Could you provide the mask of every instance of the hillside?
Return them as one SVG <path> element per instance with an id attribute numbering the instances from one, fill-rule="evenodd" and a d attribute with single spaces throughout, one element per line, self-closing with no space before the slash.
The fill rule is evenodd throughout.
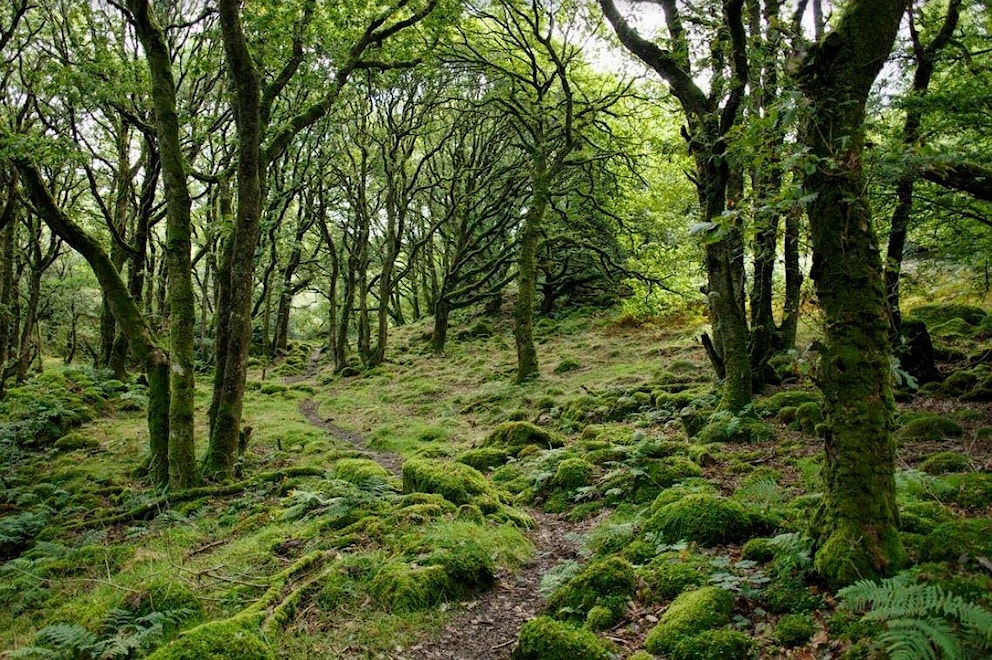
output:
<path id="1" fill-rule="evenodd" d="M 897 414 L 897 484 L 903 540 L 915 564 L 883 598 L 863 584 L 839 597 L 816 578 L 805 533 L 816 519 L 820 495 L 819 397 L 810 378 L 813 353 L 797 354 L 775 363 L 782 380 L 739 416 L 716 412 L 716 385 L 696 336 L 701 319 L 633 324 L 600 312 L 540 320 L 535 328 L 543 375 L 523 385 L 512 384 L 515 356 L 509 322 L 460 317 L 445 357 L 431 355 L 429 324 L 397 328 L 383 366 L 347 377 L 333 374 L 315 345 L 297 344 L 278 362 L 253 366 L 245 408 L 246 439 L 235 482 L 170 493 L 154 492 L 141 474 L 147 443 L 143 388 L 79 368 L 50 368 L 2 402 L 3 488 L 0 507 L 0 646 L 8 657 L 239 657 L 443 658 L 670 657 L 867 657 L 896 641 L 912 649 L 931 642 L 969 657 L 992 642 L 992 554 L 992 412 L 988 407 L 990 325 L 935 306 L 930 319 L 946 381 L 900 397 Z M 895 595 L 915 590 L 927 605 L 912 610 Z M 209 384 L 198 384 L 198 419 L 204 420 Z"/>

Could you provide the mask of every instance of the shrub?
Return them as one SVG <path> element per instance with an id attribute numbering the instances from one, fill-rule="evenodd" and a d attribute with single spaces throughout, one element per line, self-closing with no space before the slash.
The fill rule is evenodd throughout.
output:
<path id="1" fill-rule="evenodd" d="M 656 654 L 669 654 L 685 639 L 695 636 L 704 631 L 722 627 L 730 622 L 730 616 L 733 609 L 733 596 L 725 590 L 713 586 L 683 593 L 675 599 L 664 613 L 656 626 L 649 632 L 645 641 L 645 648 L 650 652 Z"/>
<path id="2" fill-rule="evenodd" d="M 512 655 L 513 660 L 574 660 L 580 658 L 584 660 L 610 660 L 612 656 L 607 648 L 596 635 L 588 630 L 581 629 L 545 616 L 527 622 L 520 630 L 518 645 Z"/>
<path id="3" fill-rule="evenodd" d="M 780 644 L 787 647 L 801 646 L 809 641 L 816 632 L 817 628 L 813 617 L 807 614 L 786 614 L 776 623 L 774 631 L 774 639 Z"/>
<path id="4" fill-rule="evenodd" d="M 669 542 L 683 540 L 697 542 L 704 546 L 712 546 L 741 542 L 769 531 L 772 526 L 769 521 L 749 510 L 739 503 L 719 496 L 702 494 L 688 496 L 658 509 L 645 524 L 645 532 L 658 534 L 659 538 Z"/>

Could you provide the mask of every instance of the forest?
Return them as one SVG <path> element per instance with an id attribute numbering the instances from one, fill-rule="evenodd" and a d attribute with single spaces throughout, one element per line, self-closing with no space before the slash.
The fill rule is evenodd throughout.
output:
<path id="1" fill-rule="evenodd" d="M 305 658 L 604 660 L 979 658 L 992 656 L 992 220 L 992 11 L 988 0 L 316 0 L 8 0 L 0 9 L 0 658 L 183 660 Z"/>

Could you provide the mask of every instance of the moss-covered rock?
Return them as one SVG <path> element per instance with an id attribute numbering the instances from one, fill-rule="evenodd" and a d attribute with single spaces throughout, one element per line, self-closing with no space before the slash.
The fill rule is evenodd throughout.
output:
<path id="1" fill-rule="evenodd" d="M 411 612 L 434 607 L 452 595 L 452 586 L 444 566 L 435 564 L 423 566 L 409 564 L 405 562 L 391 562 L 382 567 L 369 584 L 369 590 L 373 598 L 381 608 L 394 612 Z"/>
<path id="2" fill-rule="evenodd" d="M 571 490 L 591 484 L 595 467 L 585 459 L 572 457 L 564 459 L 558 466 L 551 480 L 552 488 L 560 490 Z"/>
<path id="3" fill-rule="evenodd" d="M 575 660 L 580 658 L 584 660 L 611 660 L 612 655 L 602 641 L 593 632 L 543 616 L 528 622 L 521 628 L 518 644 L 512 655 L 513 660 Z"/>
<path id="4" fill-rule="evenodd" d="M 808 642 L 816 632 L 817 628 L 813 617 L 808 614 L 786 614 L 776 623 L 773 634 L 776 642 L 787 647 L 801 646 Z"/>
<path id="5" fill-rule="evenodd" d="M 403 491 L 407 493 L 418 492 L 439 494 L 456 505 L 472 503 L 473 497 L 491 492 L 491 487 L 482 474 L 476 469 L 461 463 L 446 463 L 418 458 L 411 458 L 405 462 L 402 469 L 403 483 Z"/>
<path id="6" fill-rule="evenodd" d="M 979 325 L 987 314 L 981 307 L 959 304 L 929 304 L 915 307 L 908 312 L 907 318 L 924 322 L 930 329 L 958 318 L 969 325 Z"/>
<path id="7" fill-rule="evenodd" d="M 79 432 L 71 432 L 54 441 L 54 448 L 61 451 L 69 451 L 95 449 L 100 447 L 100 442 L 96 439 Z"/>
<path id="8" fill-rule="evenodd" d="M 612 610 L 605 606 L 601 605 L 597 605 L 590 609 L 586 617 L 585 626 L 591 630 L 598 631 L 609 629 L 616 623 L 617 619 Z"/>
<path id="9" fill-rule="evenodd" d="M 775 557 L 777 551 L 775 546 L 770 538 L 759 537 L 748 540 L 741 548 L 741 559 L 763 563 L 771 562 Z"/>
<path id="10" fill-rule="evenodd" d="M 950 419 L 937 415 L 925 415 L 916 418 L 903 425 L 896 433 L 894 437 L 898 444 L 904 444 L 908 442 L 938 442 L 948 438 L 960 438 L 963 434 L 963 429 L 960 424 Z"/>
<path id="11" fill-rule="evenodd" d="M 918 534 L 929 534 L 939 525 L 953 521 L 955 517 L 952 511 L 945 506 L 935 501 L 912 500 L 899 506 L 899 527 L 900 531 Z"/>
<path id="12" fill-rule="evenodd" d="M 649 632 L 645 641 L 645 648 L 650 652 L 656 654 L 669 654 L 684 640 L 695 636 L 705 631 L 726 626 L 730 621 L 734 603 L 733 596 L 725 590 L 711 586 L 683 593 L 675 599 L 664 613 L 656 626 Z"/>
<path id="13" fill-rule="evenodd" d="M 820 594 L 805 583 L 801 575 L 794 572 L 778 572 L 768 584 L 761 590 L 760 599 L 769 612 L 780 614 L 790 612 L 799 613 L 812 612 L 823 605 L 823 598 Z"/>
<path id="14" fill-rule="evenodd" d="M 686 497 L 693 495 L 716 495 L 718 492 L 715 486 L 710 482 L 702 478 L 689 478 L 664 490 L 653 500 L 649 511 L 652 515 L 663 507 L 681 500 Z"/>
<path id="15" fill-rule="evenodd" d="M 659 602 L 672 600 L 688 588 L 703 586 L 714 571 L 710 558 L 704 555 L 686 552 L 666 552 L 653 558 L 648 564 L 638 569 L 637 573 L 644 585 L 643 600 L 650 602 Z"/>
<path id="16" fill-rule="evenodd" d="M 620 619 L 626 610 L 627 603 L 634 595 L 636 588 L 636 577 L 634 569 L 628 561 L 616 556 L 590 563 L 574 577 L 554 591 L 548 599 L 548 609 L 557 616 L 567 618 L 578 616 L 584 618 L 591 609 L 597 606 L 607 607 L 612 614 L 614 623 Z"/>
<path id="17" fill-rule="evenodd" d="M 663 490 L 685 480 L 697 478 L 702 475 L 702 470 L 697 464 L 685 457 L 676 455 L 661 459 L 643 459 L 630 461 L 628 466 L 611 471 L 602 482 L 600 489 L 610 502 L 644 503 L 653 499 Z"/>
<path id="18" fill-rule="evenodd" d="M 227 660 L 234 658 L 241 660 L 274 660 L 275 655 L 270 647 L 266 644 L 255 630 L 239 621 L 230 619 L 204 623 L 188 631 L 175 640 L 148 656 L 149 660 Z"/>
<path id="19" fill-rule="evenodd" d="M 926 537 L 920 548 L 920 561 L 955 561 L 963 555 L 992 557 L 992 520 L 977 518 L 975 519 L 964 519 L 938 525 Z"/>
<path id="20" fill-rule="evenodd" d="M 964 455 L 957 452 L 945 451 L 932 454 L 925 459 L 920 465 L 920 470 L 928 474 L 935 475 L 964 471 L 970 468 L 970 463 L 968 458 Z"/>
<path id="21" fill-rule="evenodd" d="M 820 404 L 813 402 L 808 402 L 798 406 L 796 410 L 794 423 L 797 428 L 804 433 L 811 435 L 815 433 L 816 426 L 824 422 L 824 419 Z"/>
<path id="22" fill-rule="evenodd" d="M 475 540 L 466 539 L 450 547 L 437 549 L 423 563 L 441 566 L 449 579 L 449 583 L 455 593 L 453 595 L 459 597 L 487 589 L 495 583 L 495 566 L 491 552 Z"/>
<path id="23" fill-rule="evenodd" d="M 698 433 L 696 441 L 703 444 L 728 442 L 733 443 L 745 443 L 766 441 L 774 438 L 774 429 L 767 424 L 751 416 L 735 416 L 723 410 L 712 415 L 707 423 Z"/>
<path id="24" fill-rule="evenodd" d="M 992 504 L 992 474 L 975 472 L 966 472 L 968 473 L 946 475 L 942 478 L 947 487 L 946 492 L 940 495 L 942 501 L 950 502 L 971 510 L 981 510 Z"/>
<path id="25" fill-rule="evenodd" d="M 761 416 L 766 417 L 777 416 L 781 409 L 788 407 L 797 408 L 806 403 L 818 403 L 820 397 L 813 393 L 805 390 L 782 390 L 766 398 L 762 398 L 755 401 L 752 407 L 755 412 Z"/>
<path id="26" fill-rule="evenodd" d="M 657 534 L 659 538 L 669 542 L 683 540 L 696 542 L 704 546 L 712 546 L 742 542 L 770 531 L 773 526 L 770 520 L 762 515 L 751 511 L 738 502 L 714 495 L 701 494 L 687 496 L 679 500 L 661 507 L 644 524 L 644 532 Z"/>
<path id="27" fill-rule="evenodd" d="M 511 458 L 512 454 L 504 448 L 494 447 L 488 447 L 469 450 L 459 455 L 456 459 L 456 461 L 470 466 L 480 471 L 487 471 L 503 465 Z"/>
<path id="28" fill-rule="evenodd" d="M 333 469 L 333 477 L 358 485 L 371 481 L 387 481 L 391 476 L 388 470 L 374 460 L 359 458 L 344 458 L 337 461 Z"/>
<path id="29" fill-rule="evenodd" d="M 529 445 L 535 445 L 547 449 L 560 447 L 564 446 L 564 440 L 552 432 L 525 421 L 510 421 L 498 425 L 484 440 L 482 444 L 482 448 L 490 448 L 494 447 L 503 449 L 515 455 L 522 449 Z"/>
<path id="30" fill-rule="evenodd" d="M 746 660 L 755 656 L 758 649 L 757 643 L 748 635 L 743 632 L 726 628 L 704 631 L 697 635 L 683 639 L 675 647 L 670 656 L 672 660 Z"/>

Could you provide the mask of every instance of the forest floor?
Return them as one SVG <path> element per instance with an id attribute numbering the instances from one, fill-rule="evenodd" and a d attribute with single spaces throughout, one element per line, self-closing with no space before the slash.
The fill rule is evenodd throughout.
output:
<path id="1" fill-rule="evenodd" d="M 16 657 L 46 657 L 45 652 L 110 657 L 182 657 L 180 642 L 210 631 L 202 625 L 165 646 L 180 630 L 202 622 L 241 626 L 264 603 L 261 619 L 235 635 L 284 658 L 322 657 L 419 659 L 511 657 L 522 626 L 547 614 L 562 621 L 566 631 L 596 632 L 588 652 L 628 658 L 642 649 L 678 593 L 713 584 L 733 594 L 733 613 L 723 627 L 750 640 L 733 654 L 791 658 L 866 657 L 881 647 L 885 621 L 871 623 L 815 578 L 801 537 L 818 503 L 823 450 L 815 429 L 819 407 L 807 354 L 795 353 L 780 365 L 785 382 L 764 392 L 745 416 L 711 415 L 716 390 L 697 337 L 702 319 L 640 324 L 618 322 L 607 314 L 576 314 L 536 324 L 542 378 L 514 386 L 514 357 L 508 320 L 459 319 L 446 356 L 431 355 L 424 321 L 395 331 L 386 364 L 345 379 L 330 372 L 315 346 L 302 343 L 282 359 L 253 367 L 245 408 L 253 439 L 240 465 L 244 481 L 194 494 L 156 494 L 140 477 L 144 415 L 140 387 L 102 382 L 92 371 L 54 369 L 0 406 L 3 479 L 0 509 L 0 598 L 11 606 L 0 612 L 0 652 Z M 989 332 L 955 326 L 934 335 L 947 381 L 899 398 L 897 480 L 904 541 L 916 566 L 911 577 L 986 607 L 992 606 L 992 412 L 987 402 Z M 746 524 L 725 521 L 693 541 L 692 519 L 671 530 L 659 516 L 676 502 L 704 502 L 741 515 Z M 78 416 L 69 432 L 24 440 L 25 419 Z M 522 428 L 537 433 L 528 445 L 514 446 L 498 430 Z M 673 645 L 663 656 L 697 657 Z M 620 572 L 606 581 L 596 576 L 603 566 Z M 227 651 L 228 657 L 254 657 L 244 647 Z"/>

